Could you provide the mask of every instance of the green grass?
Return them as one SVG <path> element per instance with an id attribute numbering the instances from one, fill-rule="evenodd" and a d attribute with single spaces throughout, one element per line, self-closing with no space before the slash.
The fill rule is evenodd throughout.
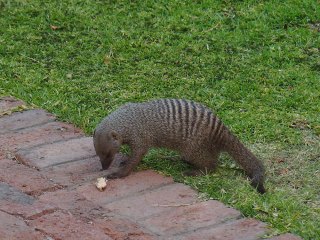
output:
<path id="1" fill-rule="evenodd" d="M 215 174 L 194 178 L 183 178 L 180 173 L 186 166 L 177 160 L 173 162 L 167 159 L 177 158 L 174 153 L 156 150 L 151 152 L 140 167 L 149 167 L 174 176 L 177 181 L 185 182 L 200 191 L 204 197 L 218 199 L 241 210 L 244 215 L 254 217 L 267 222 L 277 230 L 273 233 L 292 232 L 306 239 L 315 239 L 320 236 L 319 170 L 320 165 L 320 34 L 318 24 L 320 20 L 320 5 L 316 0 L 254 1 L 102 1 L 50 1 L 0 0 L 0 95 L 12 95 L 55 113 L 60 119 L 74 123 L 90 134 L 98 122 L 106 115 L 125 102 L 167 97 L 192 99 L 203 103 L 214 110 L 227 125 L 264 161 L 267 171 L 267 187 L 269 191 L 265 196 L 258 195 L 251 188 L 241 172 L 228 157 L 222 157 L 221 167 Z"/>

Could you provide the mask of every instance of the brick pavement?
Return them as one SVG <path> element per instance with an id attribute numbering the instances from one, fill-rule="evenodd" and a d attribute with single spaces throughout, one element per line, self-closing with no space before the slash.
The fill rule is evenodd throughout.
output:
<path id="1" fill-rule="evenodd" d="M 96 178 L 103 175 L 99 161 L 93 149 L 92 138 L 84 135 L 82 131 L 69 124 L 57 121 L 54 116 L 41 109 L 25 110 L 23 102 L 10 97 L 0 98 L 0 233 L 1 239 L 40 239 L 44 240 L 61 239 L 192 239 L 261 239 L 268 231 L 267 225 L 257 220 L 243 217 L 240 212 L 214 200 L 204 201 L 199 200 L 195 191 L 186 185 L 173 182 L 172 178 L 166 177 L 150 170 L 135 172 L 126 178 L 108 181 L 106 190 L 102 193 L 96 190 L 94 184 Z M 272 238 L 280 240 L 301 239 L 289 233 Z M 16 109 L 24 109 L 24 111 L 13 111 Z M 118 158 L 113 164 L 119 164 Z"/>

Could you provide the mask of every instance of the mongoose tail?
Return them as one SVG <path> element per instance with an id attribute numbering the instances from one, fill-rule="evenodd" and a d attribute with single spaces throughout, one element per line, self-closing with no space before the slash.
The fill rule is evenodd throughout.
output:
<path id="1" fill-rule="evenodd" d="M 225 141 L 225 147 L 223 146 L 223 150 L 230 154 L 233 159 L 243 168 L 246 174 L 251 180 L 251 185 L 256 188 L 258 192 L 262 194 L 266 192 L 263 184 L 264 182 L 264 174 L 265 172 L 264 167 L 261 161 L 257 159 L 255 155 L 247 148 L 241 143 L 239 139 L 228 130 L 227 129 L 228 134 L 226 134 L 227 141 Z"/>

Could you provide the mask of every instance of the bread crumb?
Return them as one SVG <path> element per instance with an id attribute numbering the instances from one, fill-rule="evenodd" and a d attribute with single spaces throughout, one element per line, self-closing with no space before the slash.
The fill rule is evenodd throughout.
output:
<path id="1" fill-rule="evenodd" d="M 98 177 L 95 184 L 98 190 L 100 191 L 104 191 L 106 189 L 107 183 L 106 185 L 107 181 L 105 177 L 100 177 L 99 179 Z"/>

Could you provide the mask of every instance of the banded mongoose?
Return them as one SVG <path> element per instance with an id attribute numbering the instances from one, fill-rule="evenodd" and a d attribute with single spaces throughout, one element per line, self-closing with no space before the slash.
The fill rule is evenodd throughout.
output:
<path id="1" fill-rule="evenodd" d="M 100 159 L 103 169 L 108 169 L 115 156 L 119 151 L 122 144 L 127 144 L 131 149 L 130 155 L 122 165 L 117 168 L 110 168 L 106 176 L 108 178 L 117 178 L 127 176 L 131 171 L 141 160 L 151 147 L 162 147 L 175 150 L 181 153 L 183 160 L 193 165 L 201 171 L 215 170 L 220 152 L 227 152 L 244 170 L 246 174 L 251 180 L 251 185 L 261 193 L 265 193 L 264 182 L 264 168 L 262 162 L 257 159 L 250 150 L 243 145 L 236 136 L 232 134 L 216 115 L 208 108 L 198 103 L 192 101 L 181 99 L 160 99 L 139 103 L 127 103 L 106 117 L 96 128 L 94 134 L 94 145 L 96 152 Z"/>

